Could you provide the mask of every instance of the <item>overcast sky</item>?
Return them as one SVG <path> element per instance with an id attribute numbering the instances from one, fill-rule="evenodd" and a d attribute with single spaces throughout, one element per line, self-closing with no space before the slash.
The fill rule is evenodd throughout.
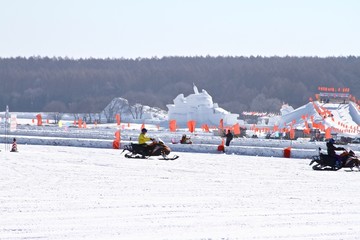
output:
<path id="1" fill-rule="evenodd" d="M 144 58 L 170 56 L 285 56 L 360 56 L 360 0 L 354 0 L 95 0 L 0 0 L 0 57 L 35 56 L 82 58 Z"/>

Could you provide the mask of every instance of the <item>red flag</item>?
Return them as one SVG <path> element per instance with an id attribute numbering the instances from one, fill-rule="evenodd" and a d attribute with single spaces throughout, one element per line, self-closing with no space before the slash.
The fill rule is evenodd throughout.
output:
<path id="1" fill-rule="evenodd" d="M 37 120 L 37 126 L 42 126 L 42 118 L 41 114 L 37 114 L 36 116 Z"/>
<path id="2" fill-rule="evenodd" d="M 312 123 L 314 122 L 314 117 L 313 114 L 310 118 Z"/>
<path id="3" fill-rule="evenodd" d="M 225 151 L 225 147 L 224 146 L 225 142 L 223 138 L 222 141 L 220 145 L 218 145 L 217 150 L 223 152 Z"/>
<path id="4" fill-rule="evenodd" d="M 305 123 L 305 128 L 308 129 L 309 129 L 309 126 L 307 121 L 303 122 Z"/>
<path id="5" fill-rule="evenodd" d="M 295 137 L 295 131 L 292 127 L 290 130 L 290 139 L 294 139 Z"/>
<path id="6" fill-rule="evenodd" d="M 116 131 L 115 134 L 115 139 L 119 141 L 120 141 L 120 131 Z"/>
<path id="7" fill-rule="evenodd" d="M 170 132 L 176 132 L 176 128 L 177 128 L 176 124 L 176 120 L 170 120 L 169 123 L 169 128 Z"/>
<path id="8" fill-rule="evenodd" d="M 234 126 L 234 134 L 236 135 L 240 135 L 241 133 L 239 123 L 236 123 Z"/>
<path id="9" fill-rule="evenodd" d="M 118 141 L 114 140 L 113 143 L 113 149 L 119 149 L 120 147 L 120 145 Z"/>
<path id="10" fill-rule="evenodd" d="M 331 139 L 332 137 L 331 132 L 331 128 L 327 128 L 325 131 L 325 139 Z"/>
<path id="11" fill-rule="evenodd" d="M 116 131 L 114 135 L 115 135 L 115 139 L 113 141 L 113 149 L 120 149 L 120 130 L 119 130 L 117 131 Z"/>
<path id="12" fill-rule="evenodd" d="M 204 130 L 202 131 L 209 132 L 209 128 L 207 124 L 203 124 L 202 129 Z"/>
<path id="13" fill-rule="evenodd" d="M 195 127 L 196 123 L 194 120 L 191 120 L 187 122 L 187 125 L 190 132 L 193 133 L 195 131 Z"/>
<path id="14" fill-rule="evenodd" d="M 304 134 L 310 134 L 310 129 L 308 128 L 306 128 L 303 130 Z"/>
<path id="15" fill-rule="evenodd" d="M 79 118 L 78 123 L 78 128 L 82 128 L 82 118 Z"/>
<path id="16" fill-rule="evenodd" d="M 120 114 L 116 114 L 116 115 L 115 118 L 116 116 L 117 125 L 120 125 Z"/>
<path id="17" fill-rule="evenodd" d="M 279 131 L 278 130 L 278 126 L 276 125 L 274 125 L 273 130 L 275 132 Z"/>
<path id="18" fill-rule="evenodd" d="M 220 119 L 219 129 L 223 130 L 222 129 L 224 128 L 223 119 Z"/>

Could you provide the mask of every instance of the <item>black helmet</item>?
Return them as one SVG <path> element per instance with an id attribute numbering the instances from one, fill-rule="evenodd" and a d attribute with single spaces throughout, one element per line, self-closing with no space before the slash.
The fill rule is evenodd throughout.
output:
<path id="1" fill-rule="evenodd" d="M 332 137 L 330 140 L 329 138 L 329 143 L 335 143 L 335 141 Z"/>
<path id="2" fill-rule="evenodd" d="M 146 127 L 145 129 L 144 127 L 141 131 L 142 133 L 146 133 L 147 131 Z"/>

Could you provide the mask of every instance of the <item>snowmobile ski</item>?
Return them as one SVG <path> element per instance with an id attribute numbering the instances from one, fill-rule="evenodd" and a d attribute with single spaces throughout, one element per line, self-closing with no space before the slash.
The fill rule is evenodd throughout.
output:
<path id="1" fill-rule="evenodd" d="M 125 154 L 124 156 L 127 158 L 142 159 L 146 159 L 150 156 L 145 156 L 130 154 Z"/>
<path id="2" fill-rule="evenodd" d="M 177 155 L 175 155 L 171 157 L 165 156 L 166 157 L 157 158 L 160 160 L 175 160 L 180 157 Z"/>

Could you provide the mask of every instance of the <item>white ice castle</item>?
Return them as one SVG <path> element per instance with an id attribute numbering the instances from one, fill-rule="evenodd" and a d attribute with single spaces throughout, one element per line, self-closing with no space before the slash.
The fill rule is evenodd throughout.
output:
<path id="1" fill-rule="evenodd" d="M 217 103 L 213 103 L 212 98 L 203 88 L 201 94 L 194 84 L 194 94 L 190 94 L 188 97 L 184 97 L 184 94 L 180 94 L 173 100 L 174 104 L 167 104 L 168 112 L 168 120 L 176 120 L 179 126 L 184 126 L 190 120 L 195 120 L 197 125 L 207 124 L 210 126 L 218 126 L 221 119 L 223 119 L 225 126 L 235 125 L 238 121 L 239 114 L 233 114 L 219 107 Z"/>

